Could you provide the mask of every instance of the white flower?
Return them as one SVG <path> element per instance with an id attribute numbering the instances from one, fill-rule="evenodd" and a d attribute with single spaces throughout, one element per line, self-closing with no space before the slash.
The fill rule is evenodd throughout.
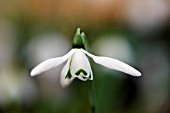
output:
<path id="1" fill-rule="evenodd" d="M 134 76 L 141 76 L 141 73 L 132 67 L 118 60 L 107 57 L 97 56 L 93 55 L 90 53 L 81 48 L 75 48 L 71 50 L 67 53 L 67 54 L 61 57 L 53 58 L 47 60 L 41 63 L 37 66 L 31 71 L 31 76 L 34 76 L 48 70 L 61 64 L 67 61 L 67 62 L 63 69 L 61 73 L 61 86 L 65 87 L 66 86 L 70 84 L 76 77 L 82 81 L 93 80 L 93 75 L 90 64 L 88 60 L 87 56 L 91 57 L 96 63 L 109 68 L 112 69 L 120 71 Z"/>

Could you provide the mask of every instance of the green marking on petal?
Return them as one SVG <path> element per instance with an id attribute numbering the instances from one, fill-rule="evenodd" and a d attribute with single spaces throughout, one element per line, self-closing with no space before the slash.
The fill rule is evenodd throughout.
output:
<path id="1" fill-rule="evenodd" d="M 81 69 L 79 70 L 74 74 L 78 76 L 81 74 L 79 73 L 83 73 L 84 76 L 87 76 L 87 72 L 85 70 Z"/>
<path id="2" fill-rule="evenodd" d="M 72 77 L 70 70 L 70 68 L 66 76 L 65 75 L 65 80 L 66 78 L 71 79 Z"/>
<path id="3" fill-rule="evenodd" d="M 83 79 L 86 79 L 86 77 L 82 76 Z"/>

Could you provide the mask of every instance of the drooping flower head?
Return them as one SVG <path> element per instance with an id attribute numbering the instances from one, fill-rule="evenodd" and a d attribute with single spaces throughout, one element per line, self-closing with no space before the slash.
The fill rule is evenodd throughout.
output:
<path id="1" fill-rule="evenodd" d="M 129 74 L 133 76 L 141 76 L 141 73 L 132 67 L 118 60 L 107 57 L 100 56 L 96 56 L 86 51 L 88 50 L 87 45 L 85 40 L 85 34 L 82 32 L 80 32 L 80 28 L 78 28 L 73 40 L 73 44 L 72 46 L 73 48 L 65 55 L 61 57 L 53 58 L 51 58 L 41 63 L 34 68 L 31 72 L 31 76 L 34 76 L 39 74 L 50 69 L 59 65 L 65 62 L 66 62 L 66 64 L 63 68 L 61 72 L 60 82 L 63 87 L 67 86 L 68 85 L 76 78 L 77 78 L 83 81 L 92 80 L 93 80 L 93 74 L 91 68 L 90 63 L 87 57 L 88 56 L 92 58 L 95 63 L 99 64 L 108 68 L 116 70 Z"/>

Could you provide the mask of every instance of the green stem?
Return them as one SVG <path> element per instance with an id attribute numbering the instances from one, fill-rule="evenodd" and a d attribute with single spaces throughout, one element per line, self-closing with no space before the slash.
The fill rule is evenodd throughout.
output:
<path id="1" fill-rule="evenodd" d="M 97 103 L 96 92 L 95 88 L 94 81 L 89 81 L 89 87 L 90 85 L 89 90 L 89 97 L 91 108 L 92 113 L 98 113 L 97 110 Z"/>

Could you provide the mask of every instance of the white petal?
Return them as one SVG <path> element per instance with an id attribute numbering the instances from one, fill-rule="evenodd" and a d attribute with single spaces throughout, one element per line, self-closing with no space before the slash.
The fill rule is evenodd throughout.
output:
<path id="1" fill-rule="evenodd" d="M 66 64 L 62 70 L 60 79 L 60 83 L 62 87 L 66 87 L 67 86 L 73 81 L 75 77 L 71 76 L 71 78 L 66 78 L 66 76 L 68 73 L 70 65 L 71 58 L 69 58 Z"/>
<path id="2" fill-rule="evenodd" d="M 89 77 L 91 73 L 90 64 L 87 57 L 84 52 L 83 53 L 81 49 L 77 49 L 75 53 L 73 54 L 71 63 L 70 70 L 72 75 L 79 78 L 80 79 L 82 79 L 85 80 L 83 79 L 84 77 L 87 78 Z M 82 75 L 83 77 L 83 78 L 81 77 Z"/>
<path id="3" fill-rule="evenodd" d="M 141 76 L 141 73 L 132 67 L 127 64 L 124 63 L 118 60 L 107 57 L 102 57 L 93 55 L 90 53 L 89 53 L 86 51 L 82 49 L 82 51 L 92 58 L 95 62 L 101 65 L 109 68 L 112 69 L 120 71 L 134 76 Z"/>
<path id="4" fill-rule="evenodd" d="M 54 67 L 59 65 L 64 62 L 70 57 L 72 56 L 75 51 L 75 49 L 70 50 L 66 55 L 65 55 L 61 57 L 53 58 L 47 60 L 43 62 L 38 65 L 31 71 L 30 75 L 33 76 L 34 76 L 48 70 Z"/>

